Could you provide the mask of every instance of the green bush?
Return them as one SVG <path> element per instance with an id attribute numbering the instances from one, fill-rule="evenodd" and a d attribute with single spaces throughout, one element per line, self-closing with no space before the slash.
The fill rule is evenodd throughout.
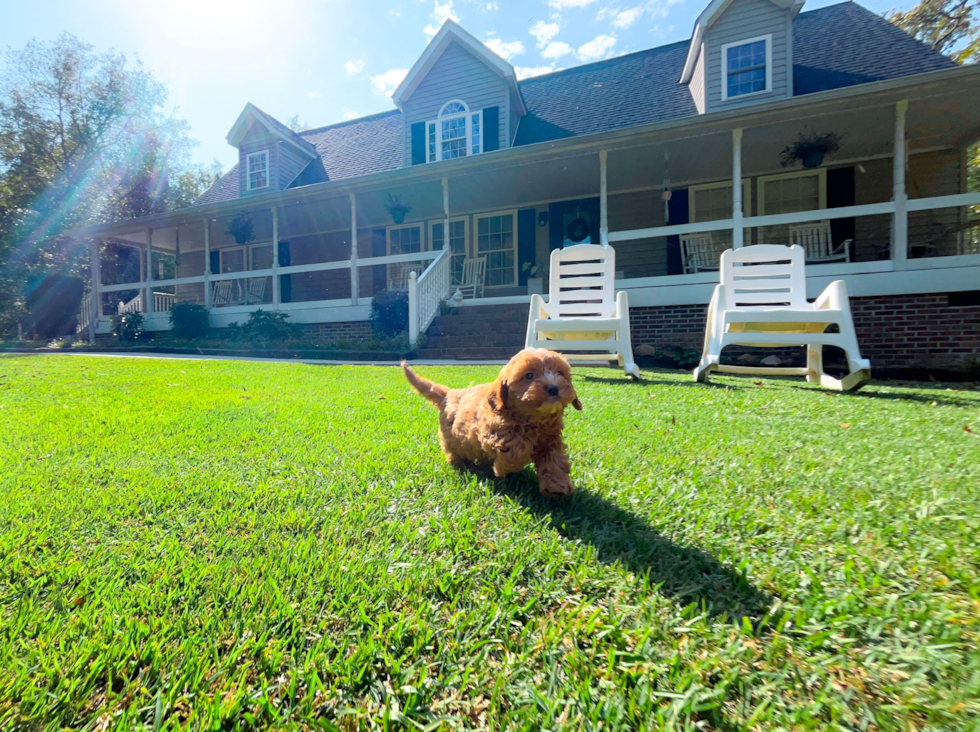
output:
<path id="1" fill-rule="evenodd" d="M 247 322 L 240 326 L 235 322 L 230 325 L 228 331 L 229 336 L 256 346 L 263 346 L 273 342 L 278 342 L 300 338 L 300 331 L 296 326 L 287 322 L 288 314 L 259 309 L 251 313 Z"/>
<path id="2" fill-rule="evenodd" d="M 113 332 L 121 342 L 132 342 L 137 340 L 141 334 L 143 329 L 144 319 L 142 314 L 137 312 L 129 313 L 118 313 L 113 316 L 112 321 L 112 326 Z"/>
<path id="3" fill-rule="evenodd" d="M 174 305 L 170 312 L 170 323 L 175 337 L 192 340 L 207 337 L 210 329 L 209 313 L 203 306 L 188 302 L 179 302 Z"/>
<path id="4" fill-rule="evenodd" d="M 371 320 L 374 333 L 385 338 L 392 338 L 408 330 L 408 293 L 404 291 L 396 291 L 386 290 L 374 295 L 371 312 Z"/>

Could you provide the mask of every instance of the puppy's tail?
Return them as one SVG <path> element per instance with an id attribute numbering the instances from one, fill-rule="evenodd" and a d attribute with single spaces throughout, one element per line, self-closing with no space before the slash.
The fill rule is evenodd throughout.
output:
<path id="1" fill-rule="evenodd" d="M 401 366 L 406 377 L 411 387 L 427 400 L 437 406 L 440 405 L 449 390 L 448 387 L 437 384 L 429 380 L 419 376 L 408 366 L 407 362 L 403 360 Z"/>

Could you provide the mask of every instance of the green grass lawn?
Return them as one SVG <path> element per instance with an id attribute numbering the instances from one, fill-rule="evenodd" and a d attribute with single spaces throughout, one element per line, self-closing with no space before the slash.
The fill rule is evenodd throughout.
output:
<path id="1" fill-rule="evenodd" d="M 650 373 L 637 385 L 608 369 L 576 370 L 584 411 L 569 413 L 567 435 L 578 492 L 568 501 L 541 499 L 531 472 L 502 482 L 450 469 L 437 449 L 435 411 L 409 390 L 396 368 L 52 356 L 0 357 L 0 729 L 248 728 L 254 726 L 341 729 L 971 729 L 980 723 L 980 518 L 980 391 L 961 385 L 873 385 L 856 394 L 823 393 L 800 381 L 723 377 L 704 387 L 680 372 Z M 492 378 L 495 367 L 419 367 L 420 373 L 456 387 Z"/>

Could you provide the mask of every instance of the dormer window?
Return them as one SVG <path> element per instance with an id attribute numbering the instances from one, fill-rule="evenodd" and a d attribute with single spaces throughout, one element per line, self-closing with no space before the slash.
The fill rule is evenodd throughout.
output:
<path id="1" fill-rule="evenodd" d="M 482 112 L 471 113 L 464 102 L 455 100 L 447 103 L 441 109 L 437 119 L 426 123 L 427 162 L 452 159 L 481 153 Z"/>
<path id="2" fill-rule="evenodd" d="M 772 35 L 769 35 L 723 45 L 721 50 L 723 71 L 722 100 L 772 91 L 772 72 L 771 53 Z"/>
<path id="3" fill-rule="evenodd" d="M 268 151 L 264 150 L 256 153 L 251 153 L 247 155 L 247 190 L 250 191 L 265 188 L 269 186 L 268 167 Z"/>

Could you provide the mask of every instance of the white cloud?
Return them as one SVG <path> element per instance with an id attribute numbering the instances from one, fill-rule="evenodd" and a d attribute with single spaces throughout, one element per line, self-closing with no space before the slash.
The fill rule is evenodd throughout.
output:
<path id="1" fill-rule="evenodd" d="M 526 51 L 522 42 L 518 41 L 505 42 L 496 37 L 485 40 L 485 46 L 498 55 L 507 60 L 522 54 Z"/>
<path id="2" fill-rule="evenodd" d="M 408 73 L 408 69 L 391 69 L 384 73 L 377 75 L 371 77 L 371 83 L 375 92 L 380 95 L 390 97 L 394 91 Z"/>
<path id="3" fill-rule="evenodd" d="M 557 59 L 572 52 L 573 48 L 566 43 L 557 41 L 549 44 L 541 53 L 542 57 L 550 59 Z"/>
<path id="4" fill-rule="evenodd" d="M 499 11 L 500 7 L 498 2 L 488 2 L 481 8 L 485 12 L 494 12 Z"/>
<path id="5" fill-rule="evenodd" d="M 307 93 L 308 98 L 315 99 L 320 99 L 324 96 L 320 93 L 315 91 L 311 91 Z"/>
<path id="6" fill-rule="evenodd" d="M 625 29 L 633 25 L 642 16 L 643 10 L 641 5 L 636 7 L 627 9 L 617 13 L 612 21 L 612 25 L 618 28 Z"/>
<path id="7" fill-rule="evenodd" d="M 549 73 L 555 70 L 552 64 L 551 66 L 523 67 L 515 67 L 515 71 L 518 79 L 523 79 Z"/>
<path id="8" fill-rule="evenodd" d="M 580 8 L 591 4 L 596 0 L 549 0 L 548 3 L 550 6 L 559 10 L 563 10 L 569 8 Z"/>
<path id="9" fill-rule="evenodd" d="M 389 9 L 388 14 L 389 15 L 395 17 L 401 17 L 401 13 L 399 10 L 392 8 L 394 9 Z"/>
<path id="10" fill-rule="evenodd" d="M 558 23 L 549 23 L 539 20 L 529 29 L 530 34 L 536 38 L 538 49 L 546 46 L 551 39 L 558 34 L 560 28 Z"/>
<path id="11" fill-rule="evenodd" d="M 362 116 L 361 113 L 356 111 L 349 108 L 345 108 L 342 117 L 345 121 L 353 120 Z"/>
<path id="12" fill-rule="evenodd" d="M 432 23 L 424 27 L 424 31 L 427 37 L 432 37 L 436 35 L 446 20 L 451 19 L 459 23 L 459 18 L 453 13 L 453 0 L 447 0 L 442 4 L 435 0 L 433 11 L 431 15 Z"/>
<path id="13" fill-rule="evenodd" d="M 345 63 L 345 69 L 348 75 L 359 73 L 363 70 L 364 66 L 364 61 L 361 59 L 354 60 L 350 60 Z"/>
<path id="14" fill-rule="evenodd" d="M 612 50 L 616 44 L 616 38 L 608 35 L 600 35 L 593 40 L 586 43 L 579 47 L 576 53 L 577 57 L 583 61 L 594 61 L 612 55 Z"/>

